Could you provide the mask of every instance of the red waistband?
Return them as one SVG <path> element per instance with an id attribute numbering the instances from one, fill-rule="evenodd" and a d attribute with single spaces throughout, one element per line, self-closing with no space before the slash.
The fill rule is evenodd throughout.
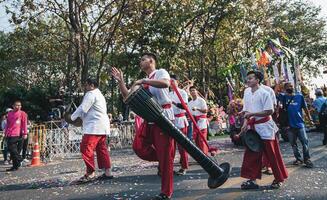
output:
<path id="1" fill-rule="evenodd" d="M 195 120 L 197 121 L 201 119 L 201 118 L 205 118 L 206 120 L 207 116 L 205 115 L 201 115 L 197 116 L 194 116 Z"/>
<path id="2" fill-rule="evenodd" d="M 257 124 L 259 124 L 267 122 L 271 119 L 271 116 L 267 116 L 259 120 L 255 120 L 255 119 L 254 117 L 249 119 L 248 124 L 252 129 L 254 129 L 254 125 Z"/>
<path id="3" fill-rule="evenodd" d="M 184 117 L 185 115 L 185 113 L 178 113 L 180 114 L 176 114 L 175 117 Z"/>
<path id="4" fill-rule="evenodd" d="M 170 109 L 172 106 L 172 104 L 168 103 L 170 104 L 165 104 L 161 105 L 163 109 Z"/>

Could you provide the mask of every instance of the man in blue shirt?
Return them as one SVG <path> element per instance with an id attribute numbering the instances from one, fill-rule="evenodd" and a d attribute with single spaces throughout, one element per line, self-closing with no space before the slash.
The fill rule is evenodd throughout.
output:
<path id="1" fill-rule="evenodd" d="M 317 88 L 315 92 L 316 98 L 313 103 L 313 106 L 319 114 L 320 112 L 321 112 L 322 105 L 325 103 L 327 103 L 327 97 L 326 99 L 323 95 L 323 91 L 319 88 L 318 90 Z M 326 145 L 327 143 L 327 129 L 326 124 L 323 120 L 320 115 L 319 115 L 319 119 L 320 127 L 319 127 L 323 132 L 324 134 L 323 145 Z"/>
<path id="2" fill-rule="evenodd" d="M 307 168 L 311 168 L 314 166 L 310 160 L 308 138 L 306 133 L 305 126 L 302 112 L 302 108 L 312 124 L 312 120 L 305 101 L 303 95 L 299 94 L 300 93 L 295 94 L 293 85 L 290 83 L 285 83 L 284 87 L 287 94 L 281 96 L 281 101 L 283 106 L 288 105 L 287 108 L 289 124 L 288 133 L 289 140 L 292 147 L 294 155 L 296 159 L 293 163 L 294 165 L 298 165 L 304 162 Z M 297 139 L 298 137 L 303 147 L 303 161 L 302 159 L 297 145 Z"/>

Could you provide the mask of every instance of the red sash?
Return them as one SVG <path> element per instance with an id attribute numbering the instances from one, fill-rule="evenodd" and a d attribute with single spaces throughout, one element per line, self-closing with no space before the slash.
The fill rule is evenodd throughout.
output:
<path id="1" fill-rule="evenodd" d="M 180 117 L 184 117 L 185 115 L 185 113 L 180 113 L 175 115 L 176 118 Z"/>
<path id="2" fill-rule="evenodd" d="M 201 115 L 197 116 L 194 116 L 195 120 L 198 121 L 202 118 L 206 119 L 208 117 L 205 115 Z"/>
<path id="3" fill-rule="evenodd" d="M 255 124 L 259 124 L 267 122 L 271 119 L 271 116 L 267 116 L 259 120 L 255 120 L 255 119 L 254 117 L 249 119 L 248 124 L 251 128 L 251 129 L 255 130 L 254 127 Z"/>
<path id="4" fill-rule="evenodd" d="M 167 104 L 165 104 L 161 105 L 163 109 L 169 109 L 173 106 L 169 103 Z"/>

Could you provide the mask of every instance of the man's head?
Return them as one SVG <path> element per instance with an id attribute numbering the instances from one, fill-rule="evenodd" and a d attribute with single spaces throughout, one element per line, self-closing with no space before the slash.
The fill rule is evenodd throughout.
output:
<path id="1" fill-rule="evenodd" d="M 178 86 L 179 80 L 179 79 L 178 75 L 176 75 L 172 74 L 174 75 L 170 75 L 171 80 L 174 81 L 175 85 Z"/>
<path id="2" fill-rule="evenodd" d="M 86 91 L 90 91 L 95 89 L 98 88 L 98 82 L 94 79 L 89 78 L 87 79 L 86 80 L 84 86 Z"/>
<path id="3" fill-rule="evenodd" d="M 319 97 L 323 96 L 323 92 L 322 89 L 319 88 L 315 90 L 315 94 L 318 98 Z"/>
<path id="4" fill-rule="evenodd" d="M 261 72 L 257 71 L 249 71 L 247 74 L 247 85 L 250 87 L 254 87 L 258 85 L 262 82 L 263 78 L 263 74 Z"/>
<path id="5" fill-rule="evenodd" d="M 17 101 L 14 101 L 13 105 L 13 109 L 14 111 L 18 111 L 21 110 L 22 105 L 20 100 L 15 100 Z"/>
<path id="6" fill-rule="evenodd" d="M 288 82 L 284 84 L 284 88 L 286 92 L 286 93 L 291 94 L 294 92 L 294 88 L 292 83 Z"/>
<path id="7" fill-rule="evenodd" d="M 190 93 L 192 97 L 192 98 L 196 98 L 198 96 L 198 92 L 196 87 L 195 86 L 191 86 L 190 89 Z"/>
<path id="8" fill-rule="evenodd" d="M 154 69 L 155 69 L 157 61 L 157 58 L 155 54 L 151 53 L 143 53 L 141 57 L 140 64 L 140 68 L 141 66 L 142 71 L 146 71 L 151 68 Z"/>

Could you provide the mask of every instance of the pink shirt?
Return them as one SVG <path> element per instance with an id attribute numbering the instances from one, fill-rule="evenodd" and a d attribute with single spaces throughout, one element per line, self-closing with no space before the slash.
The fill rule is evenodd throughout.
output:
<path id="1" fill-rule="evenodd" d="M 5 133 L 6 137 L 18 137 L 22 135 L 27 135 L 27 114 L 23 111 L 20 110 L 15 112 L 13 111 L 12 111 L 8 113 L 7 122 L 5 130 Z"/>

